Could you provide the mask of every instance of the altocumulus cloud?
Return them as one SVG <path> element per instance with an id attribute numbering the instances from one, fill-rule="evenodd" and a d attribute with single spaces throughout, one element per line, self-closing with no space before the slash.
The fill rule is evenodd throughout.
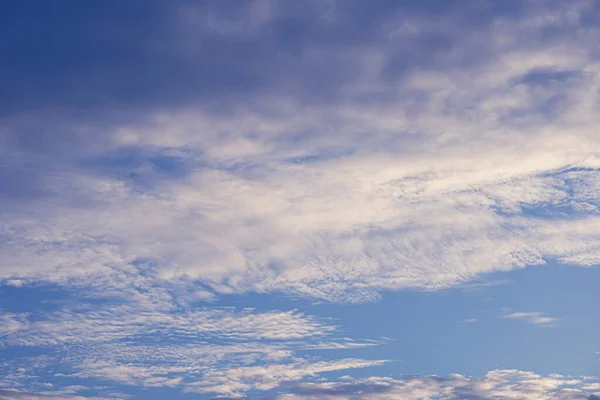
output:
<path id="1" fill-rule="evenodd" d="M 7 323 L 0 327 L 2 340 L 0 349 L 11 347 L 51 349 L 50 356 L 24 357 L 15 359 L 8 365 L 0 365 L 0 371 L 6 379 L 0 381 L 0 386 L 10 386 L 11 382 L 34 381 L 37 374 L 51 366 L 65 369 L 61 376 L 107 380 L 122 384 L 151 388 L 156 387 L 178 388 L 192 392 L 208 392 L 237 395 L 251 389 L 272 389 L 284 381 L 292 381 L 326 372 L 380 365 L 385 360 L 342 359 L 325 361 L 301 356 L 304 350 L 350 349 L 378 345 L 376 341 L 358 341 L 334 336 L 336 327 L 297 312 L 258 312 L 250 310 L 238 311 L 227 308 L 214 308 L 184 312 L 149 311 L 124 307 L 63 310 L 52 314 L 0 314 L 0 318 Z"/>
<path id="2" fill-rule="evenodd" d="M 0 220 L 0 280 L 19 289 L 33 284 L 51 284 L 123 305 L 86 310 L 64 308 L 50 315 L 32 317 L 24 313 L 0 313 L 2 348 L 30 346 L 70 350 L 59 357 L 70 367 L 69 377 L 98 378 L 126 384 L 241 396 L 249 390 L 272 390 L 283 383 L 338 370 L 381 365 L 385 360 L 342 359 L 314 360 L 295 354 L 304 347 L 336 348 L 373 343 L 340 341 L 333 326 L 298 312 L 259 312 L 190 307 L 194 302 L 247 293 L 278 293 L 335 302 L 377 301 L 385 290 L 444 288 L 465 282 L 481 274 L 543 264 L 547 258 L 586 267 L 600 262 L 598 92 L 600 84 L 598 3 L 592 1 L 556 2 L 504 2 L 502 7 L 483 2 L 413 3 L 403 10 L 377 6 L 365 11 L 358 2 L 253 2 L 238 8 L 219 2 L 130 2 L 115 19 L 110 0 L 84 10 L 78 1 L 64 9 L 38 2 L 7 7 L 1 34 L 15 39 L 2 46 L 5 53 L 14 55 L 1 62 L 8 101 L 0 102 Z M 529 393 L 521 374 L 518 387 L 492 374 L 477 382 L 464 377 L 395 381 L 373 379 L 373 387 L 385 386 L 383 393 L 421 393 L 409 387 L 440 385 L 430 396 L 449 396 L 461 387 L 476 398 L 498 379 L 500 397 L 513 390 Z M 25 359 L 5 367 L 5 387 L 30 383 L 49 358 Z M 558 387 L 562 379 L 534 377 L 532 393 L 561 396 L 571 389 Z M 161 345 L 127 344 L 151 331 L 166 338 Z M 314 383 L 313 390 L 346 390 L 342 387 Z M 176 337 L 193 337 L 196 344 L 181 344 Z"/>
<path id="3" fill-rule="evenodd" d="M 3 210 L 2 279 L 76 284 L 133 295 L 136 286 L 147 286 L 139 301 L 169 301 L 168 285 L 187 280 L 200 282 L 215 293 L 282 292 L 346 302 L 374 300 L 382 290 L 442 287 L 465 281 L 481 273 L 544 263 L 545 257 L 585 266 L 598 262 L 598 174 L 596 94 L 599 80 L 595 49 L 599 29 L 584 18 L 592 4 L 582 2 L 541 9 L 533 3 L 513 16 L 496 17 L 474 35 L 463 33 L 452 11 L 428 19 L 415 15 L 387 21 L 380 30 L 366 33 L 360 45 L 349 39 L 334 46 L 310 46 L 302 40 L 288 50 L 327 71 L 346 65 L 346 59 L 357 60 L 350 79 L 335 79 L 335 93 L 344 93 L 344 100 L 328 97 L 314 104 L 301 102 L 294 90 L 274 77 L 268 89 L 243 92 L 252 102 L 232 101 L 229 110 L 191 104 L 119 111 L 126 116 L 71 113 L 47 117 L 35 108 L 3 119 L 4 161 L 9 175 Z M 285 17 L 285 10 L 266 2 L 264 10 L 222 15 L 224 29 L 212 19 L 195 22 L 230 45 L 240 40 L 260 40 L 267 27 Z M 419 68 L 404 68 L 402 74 L 392 75 L 397 48 L 445 31 L 456 33 Z M 320 18 L 292 35 L 311 35 L 312 29 L 344 33 L 344 23 Z M 298 67 L 289 69 L 290 81 L 302 80 L 307 72 Z M 405 23 L 418 27 L 418 34 L 390 28 Z M 34 187 L 23 188 L 13 181 L 33 176 Z M 27 192 L 26 201 L 15 201 L 23 190 Z M 53 154 L 38 144 L 47 140 Z M 177 18 L 191 18 L 189 9 Z"/>

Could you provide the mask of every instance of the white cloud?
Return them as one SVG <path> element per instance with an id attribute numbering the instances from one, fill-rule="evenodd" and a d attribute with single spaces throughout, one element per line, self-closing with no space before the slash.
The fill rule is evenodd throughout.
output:
<path id="1" fill-rule="evenodd" d="M 5 337 L 13 333 L 23 329 L 28 326 L 27 318 L 27 314 L 17 314 L 2 312 L 0 310 L 0 337 Z"/>
<path id="2" fill-rule="evenodd" d="M 559 321 L 559 318 L 545 316 L 542 312 L 516 312 L 503 316 L 503 318 L 512 319 L 521 319 L 526 321 L 527 323 L 532 324 L 546 326 L 554 326 L 555 322 Z"/>

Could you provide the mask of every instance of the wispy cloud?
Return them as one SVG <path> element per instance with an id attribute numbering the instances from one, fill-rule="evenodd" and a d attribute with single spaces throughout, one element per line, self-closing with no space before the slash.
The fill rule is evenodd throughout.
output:
<path id="1" fill-rule="evenodd" d="M 517 312 L 505 315 L 501 318 L 512 319 L 516 319 L 523 320 L 530 324 L 540 325 L 545 326 L 555 326 L 555 323 L 561 319 L 558 318 L 545 316 L 544 313 L 538 312 Z"/>
<path id="2" fill-rule="evenodd" d="M 288 393 L 276 397 L 277 400 L 342 399 L 350 398 L 363 400 L 378 399 L 412 399 L 437 398 L 450 399 L 465 398 L 478 400 L 489 399 L 521 399 L 588 400 L 596 398 L 582 378 L 571 377 L 554 374 L 546 376 L 524 371 L 512 370 L 498 370 L 489 372 L 481 378 L 469 377 L 460 375 L 440 376 L 415 376 L 398 379 L 379 377 L 372 377 L 365 379 L 347 379 L 341 382 L 304 383 L 292 386 Z"/>
<path id="3" fill-rule="evenodd" d="M 509 284 L 513 281 L 502 279 L 497 280 L 479 282 L 475 280 L 470 282 L 466 282 L 459 285 L 458 284 L 458 288 L 464 291 L 474 291 L 484 289 L 491 287 Z"/>
<path id="4" fill-rule="evenodd" d="M 300 380 L 305 377 L 314 377 L 321 373 L 375 366 L 382 364 L 386 361 L 371 361 L 352 359 L 343 359 L 330 362 L 307 363 L 303 362 L 291 365 L 275 364 L 265 366 L 247 367 L 227 370 L 213 371 L 207 375 L 203 381 L 186 387 L 187 391 L 209 392 L 240 396 L 245 392 L 253 389 L 264 390 L 274 389 L 282 384 Z"/>
<path id="5" fill-rule="evenodd" d="M 0 389 L 0 400 L 116 400 L 116 398 L 85 397 L 79 396 L 64 395 L 60 394 L 42 393 L 31 393 L 13 390 L 4 390 Z"/>
<path id="6" fill-rule="evenodd" d="M 483 377 L 468 377 L 456 374 L 445 376 L 411 376 L 395 379 L 383 377 L 354 378 L 348 375 L 341 377 L 339 381 L 328 381 L 299 383 L 285 382 L 280 389 L 281 394 L 269 398 L 276 400 L 314 400 L 318 399 L 331 400 L 352 398 L 361 400 L 388 399 L 410 399 L 439 398 L 450 399 L 454 398 L 485 399 L 512 399 L 517 398 L 531 400 L 543 399 L 562 400 L 596 400 L 600 395 L 596 391 L 599 383 L 580 377 L 573 377 L 554 374 L 545 376 L 526 371 L 512 370 L 497 370 L 486 373 Z M 254 385 L 259 388 L 271 387 L 275 379 L 278 384 L 281 377 L 299 374 L 312 374 L 315 370 L 336 369 L 333 365 L 319 365 L 310 370 L 294 371 L 272 370 L 232 371 L 231 375 L 240 376 L 246 374 L 252 374 Z M 0 390 L 0 399 L 5 400 L 21 399 L 26 400 L 42 400 L 46 399 L 67 400 L 109 400 L 97 398 L 50 394 L 40 394 Z M 237 393 L 247 387 L 235 378 L 224 383 L 216 379 L 214 387 L 203 387 L 202 390 L 213 389 L 213 392 L 222 393 L 229 398 L 247 398 Z M 352 368 L 352 363 L 349 359 L 344 366 L 348 368 Z"/>
<path id="7" fill-rule="evenodd" d="M 302 357 L 303 350 L 352 349 L 377 345 L 376 341 L 364 341 L 334 337 L 338 328 L 318 319 L 295 311 L 285 312 L 260 312 L 249 310 L 236 311 L 230 308 L 210 308 L 195 311 L 177 312 L 142 310 L 127 306 L 89 310 L 65 310 L 45 315 L 7 314 L 1 318 L 9 322 L 0 326 L 0 347 L 35 347 L 47 349 L 45 362 L 27 363 L 26 359 L 13 359 L 11 363 L 0 368 L 6 376 L 14 375 L 15 370 L 29 375 L 15 376 L 17 382 L 24 382 L 51 363 L 57 368 L 67 368 L 63 375 L 79 378 L 92 378 L 145 387 L 173 387 L 189 391 L 212 392 L 233 395 L 253 388 L 263 390 L 278 386 L 280 382 L 297 380 L 307 376 L 313 377 L 323 372 L 380 365 L 384 361 L 353 359 L 327 361 Z"/>

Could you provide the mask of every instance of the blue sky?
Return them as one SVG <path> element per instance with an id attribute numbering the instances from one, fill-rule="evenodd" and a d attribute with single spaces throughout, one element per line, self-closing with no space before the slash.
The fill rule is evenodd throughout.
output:
<path id="1" fill-rule="evenodd" d="M 600 116 L 600 7 L 597 1 L 387 1 L 325 0 L 311 1 L 22 1 L 4 1 L 0 7 L 0 232 L 0 400 L 212 399 L 217 398 L 288 400 L 455 399 L 600 399 L 600 319 L 598 282 L 600 278 Z"/>

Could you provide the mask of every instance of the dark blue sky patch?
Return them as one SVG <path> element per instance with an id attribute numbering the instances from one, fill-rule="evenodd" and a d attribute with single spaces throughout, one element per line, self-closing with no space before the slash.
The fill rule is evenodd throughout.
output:
<path id="1" fill-rule="evenodd" d="M 135 186 L 151 189 L 161 181 L 171 181 L 183 178 L 193 170 L 193 162 L 183 157 L 162 154 L 144 150 L 137 148 L 129 148 L 114 153 L 96 157 L 81 161 L 81 166 L 101 175 L 111 176 L 128 182 Z"/>
<path id="2" fill-rule="evenodd" d="M 438 0 L 398 2 L 377 1 L 367 4 L 355 1 L 335 3 L 335 21 L 325 22 L 327 8 L 320 2 L 297 3 L 287 2 L 278 4 L 271 20 L 245 34 L 224 34 L 211 28 L 207 21 L 211 18 L 235 27 L 245 24 L 251 2 L 243 2 L 235 7 L 216 1 L 188 2 L 180 0 L 169 2 L 135 0 L 125 3 L 112 0 L 100 2 L 71 0 L 59 3 L 31 0 L 3 3 L 0 24 L 0 36 L 12 38 L 0 44 L 0 52 L 11 55 L 0 62 L 3 99 L 0 103 L 0 115 L 66 108 L 78 113 L 106 109 L 148 110 L 201 104 L 208 109 L 230 107 L 232 100 L 248 99 L 262 93 L 275 93 L 291 95 L 300 101 L 319 102 L 334 100 L 340 86 L 355 81 L 360 60 L 336 59 L 336 50 L 358 45 L 378 45 L 386 42 L 380 28 L 391 20 L 418 15 L 460 17 L 465 31 L 504 14 L 514 15 L 520 12 L 519 2 L 507 1 L 500 5 L 480 6 L 483 2 L 442 1 Z M 447 33 L 415 38 L 394 45 L 395 53 L 383 79 L 394 81 L 406 71 L 423 66 L 436 48 L 442 52 L 455 39 Z M 311 50 L 335 50 L 320 61 L 304 57 Z"/>
<path id="3" fill-rule="evenodd" d="M 44 313 L 58 310 L 71 303 L 78 297 L 75 291 L 54 285 L 50 285 L 46 284 L 42 285 L 16 287 L 4 284 L 0 286 L 0 308 L 13 313 L 18 313 L 37 312 Z"/>
<path id="4" fill-rule="evenodd" d="M 309 164 L 323 162 L 334 159 L 339 158 L 346 157 L 352 155 L 353 151 L 334 151 L 322 152 L 314 154 L 309 154 L 295 157 L 287 159 L 286 162 L 293 164 Z"/>
<path id="5" fill-rule="evenodd" d="M 519 82 L 524 84 L 531 85 L 546 85 L 552 83 L 564 82 L 570 79 L 574 79 L 580 76 L 580 71 L 568 71 L 552 69 L 536 69 L 529 72 L 522 76 Z"/>
<path id="6" fill-rule="evenodd" d="M 48 284 L 25 284 L 24 286 L 16 287 L 4 283 L 0 285 L 0 309 L 14 313 L 31 313 L 32 320 L 43 319 L 51 312 L 73 307 L 80 311 L 92 310 L 98 307 L 123 305 L 125 300 L 98 296 L 97 294 L 87 293 L 85 289 Z"/>
<path id="7" fill-rule="evenodd" d="M 561 179 L 562 183 L 558 189 L 565 193 L 566 199 L 552 203 L 548 203 L 524 204 L 521 208 L 521 214 L 525 216 L 550 220 L 575 220 L 583 218 L 587 218 L 596 215 L 600 215 L 600 205 L 597 196 L 593 196 L 594 189 L 593 184 L 594 180 L 592 179 L 590 185 L 582 184 L 581 181 L 591 178 L 600 172 L 599 170 L 591 168 L 575 167 L 568 167 L 557 171 L 553 171 L 538 175 L 541 177 L 548 177 Z M 588 193 L 580 192 L 587 189 Z"/>

